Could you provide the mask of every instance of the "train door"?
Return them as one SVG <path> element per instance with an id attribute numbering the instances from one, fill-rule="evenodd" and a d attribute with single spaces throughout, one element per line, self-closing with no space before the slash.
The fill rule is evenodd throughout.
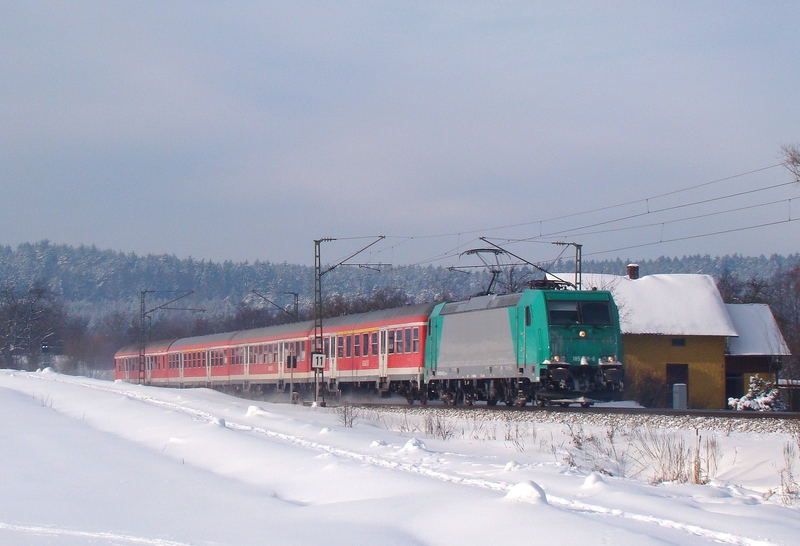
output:
<path id="1" fill-rule="evenodd" d="M 379 330 L 379 357 L 378 361 L 379 377 L 384 378 L 388 376 L 387 344 L 387 329 L 383 328 Z"/>
<path id="2" fill-rule="evenodd" d="M 284 379 L 287 375 L 291 375 L 291 373 L 287 374 L 285 369 L 286 365 L 286 356 L 288 353 L 286 350 L 286 342 L 277 342 L 278 355 L 277 359 L 278 375 L 278 379 Z"/>
<path id="3" fill-rule="evenodd" d="M 338 378 L 338 371 L 335 347 L 336 347 L 336 336 L 328 336 L 324 338 L 323 346 L 326 357 L 328 357 L 328 367 L 330 378 L 334 379 Z"/>

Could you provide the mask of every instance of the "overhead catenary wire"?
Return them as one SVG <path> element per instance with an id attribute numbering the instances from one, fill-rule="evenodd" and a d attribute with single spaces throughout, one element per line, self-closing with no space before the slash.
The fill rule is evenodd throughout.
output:
<path id="1" fill-rule="evenodd" d="M 800 218 L 790 218 L 786 219 L 754 225 L 717 231 L 713 232 L 691 235 L 632 245 L 588 253 L 583 256 L 608 254 L 608 253 L 621 251 L 667 243 L 700 238 L 755 229 L 777 225 L 781 224 L 797 222 Z"/>
<path id="2" fill-rule="evenodd" d="M 700 183 L 663 193 L 638 199 L 552 217 L 524 222 L 471 230 L 463 230 L 455 232 L 434 234 L 407 236 L 387 236 L 387 238 L 425 239 L 431 238 L 450 237 L 462 235 L 468 235 L 526 226 L 567 219 L 584 215 L 611 210 L 631 205 L 643 203 L 649 207 L 649 202 L 658 199 L 686 192 L 765 171 L 785 165 L 782 163 L 778 163 L 706 182 Z M 778 186 L 796 184 L 796 181 L 792 181 Z"/>
<path id="3" fill-rule="evenodd" d="M 635 230 L 657 226 L 661 226 L 717 216 L 750 210 L 786 203 L 791 207 L 792 198 L 787 198 L 753 205 L 749 205 L 740 207 L 690 216 L 676 219 L 660 221 L 642 224 L 638 224 L 622 227 L 582 232 L 573 232 L 574 229 L 583 229 L 577 228 L 555 232 L 548 234 L 549 237 L 570 234 L 570 236 L 584 236 Z M 550 241 L 542 241 L 537 238 L 526 238 L 522 239 L 502 239 L 508 243 L 530 242 L 531 243 L 545 243 L 550 244 Z"/>
<path id="4" fill-rule="evenodd" d="M 791 199 L 784 199 L 690 216 L 684 218 L 670 219 L 609 229 L 592 229 L 646 217 L 650 217 L 674 211 L 742 197 L 785 187 L 796 183 L 796 181 L 774 184 L 765 187 L 735 192 L 723 195 L 661 207 L 653 207 L 653 201 L 667 197 L 688 192 L 783 166 L 783 162 L 771 165 L 642 198 L 543 219 L 472 230 L 463 230 L 446 233 L 411 235 L 388 235 L 386 239 L 395 241 L 371 254 L 371 260 L 389 250 L 394 258 L 394 250 L 398 247 L 409 244 L 416 240 L 439 238 L 457 238 L 457 244 L 454 248 L 402 266 L 393 266 L 394 268 L 419 266 L 459 258 L 462 249 L 478 240 L 474 238 L 466 242 L 462 240 L 462 236 L 480 233 L 484 234 L 499 230 L 526 226 L 539 225 L 539 235 L 521 239 L 503 238 L 496 239 L 510 243 L 523 242 L 549 244 L 548 238 L 567 236 L 588 236 L 658 226 L 662 226 L 752 209 L 788 201 L 791 208 Z M 544 223 L 574 218 L 594 213 L 605 212 L 639 204 L 644 205 L 644 211 L 548 232 L 544 231 Z M 624 250 L 683 240 L 694 239 L 738 231 L 745 231 L 785 222 L 770 222 L 766 223 L 680 237 L 665 239 L 661 236 L 658 241 L 652 241 L 647 243 L 622 246 L 615 250 Z M 615 248 L 602 251 L 586 253 L 586 256 L 614 252 Z M 367 237 L 351 237 L 354 239 Z"/>

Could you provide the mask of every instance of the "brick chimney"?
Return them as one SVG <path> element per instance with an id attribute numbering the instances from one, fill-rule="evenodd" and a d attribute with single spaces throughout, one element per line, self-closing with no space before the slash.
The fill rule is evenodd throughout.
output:
<path id="1" fill-rule="evenodd" d="M 639 265 L 637 264 L 628 264 L 627 269 L 627 275 L 629 279 L 634 280 L 638 279 L 639 277 Z"/>

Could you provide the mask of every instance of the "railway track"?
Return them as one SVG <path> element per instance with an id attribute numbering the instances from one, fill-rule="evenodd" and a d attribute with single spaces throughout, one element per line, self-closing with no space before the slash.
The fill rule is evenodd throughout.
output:
<path id="1" fill-rule="evenodd" d="M 733 432 L 748 433 L 776 433 L 800 436 L 800 412 L 747 412 L 723 410 L 685 410 L 609 407 L 582 408 L 578 407 L 489 407 L 485 405 L 461 406 L 448 406 L 431 402 L 427 406 L 417 405 L 382 403 L 352 403 L 344 402 L 328 406 L 334 411 L 341 411 L 340 406 L 350 406 L 364 418 L 373 413 L 451 419 L 486 421 L 517 421 L 531 423 L 555 423 L 567 425 L 575 425 L 631 428 L 636 427 L 671 428 L 713 431 L 728 434 Z"/>
<path id="2" fill-rule="evenodd" d="M 567 407 L 555 406 L 537 407 L 528 405 L 523 407 L 509 406 L 499 406 L 491 407 L 484 404 L 450 406 L 433 402 L 424 405 L 409 405 L 405 403 L 386 403 L 348 402 L 327 403 L 331 407 L 346 405 L 375 409 L 386 408 L 394 408 L 400 410 L 413 408 L 422 410 L 426 409 L 468 411 L 562 413 L 624 415 L 645 415 L 711 417 L 756 419 L 787 419 L 800 421 L 800 412 L 766 412 L 723 410 L 709 410 L 695 409 L 681 410 L 657 408 L 623 407 L 609 407 L 605 406 L 588 408 L 571 406 Z"/>

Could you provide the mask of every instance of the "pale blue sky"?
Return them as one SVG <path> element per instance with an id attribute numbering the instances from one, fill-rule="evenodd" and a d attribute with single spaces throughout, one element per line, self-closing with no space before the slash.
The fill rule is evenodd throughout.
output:
<path id="1" fill-rule="evenodd" d="M 203 259 L 313 263 L 313 238 L 380 234 L 393 236 L 375 247 L 371 260 L 412 263 L 475 246 L 477 235 L 519 239 L 585 226 L 590 227 L 543 239 L 566 238 L 583 244 L 586 257 L 636 259 L 661 255 L 796 252 L 800 249 L 800 224 L 794 222 L 706 237 L 686 238 L 800 216 L 800 188 L 795 185 L 657 214 L 656 209 L 792 181 L 786 169 L 775 168 L 673 196 L 539 225 L 538 221 L 650 197 L 779 163 L 781 144 L 800 143 L 800 73 L 798 69 L 800 6 L 797 2 L 622 2 L 618 3 L 550 2 L 115 2 L 96 2 L 0 2 L 0 245 L 40 240 L 145 253 L 171 253 Z M 533 261 L 554 257 L 560 250 L 547 244 L 515 244 L 512 249 Z M 327 259 L 343 256 L 358 242 L 329 243 Z M 769 206 L 712 216 L 707 214 L 772 202 Z M 595 224 L 652 211 L 623 223 Z M 438 234 L 457 235 L 403 240 Z"/>

